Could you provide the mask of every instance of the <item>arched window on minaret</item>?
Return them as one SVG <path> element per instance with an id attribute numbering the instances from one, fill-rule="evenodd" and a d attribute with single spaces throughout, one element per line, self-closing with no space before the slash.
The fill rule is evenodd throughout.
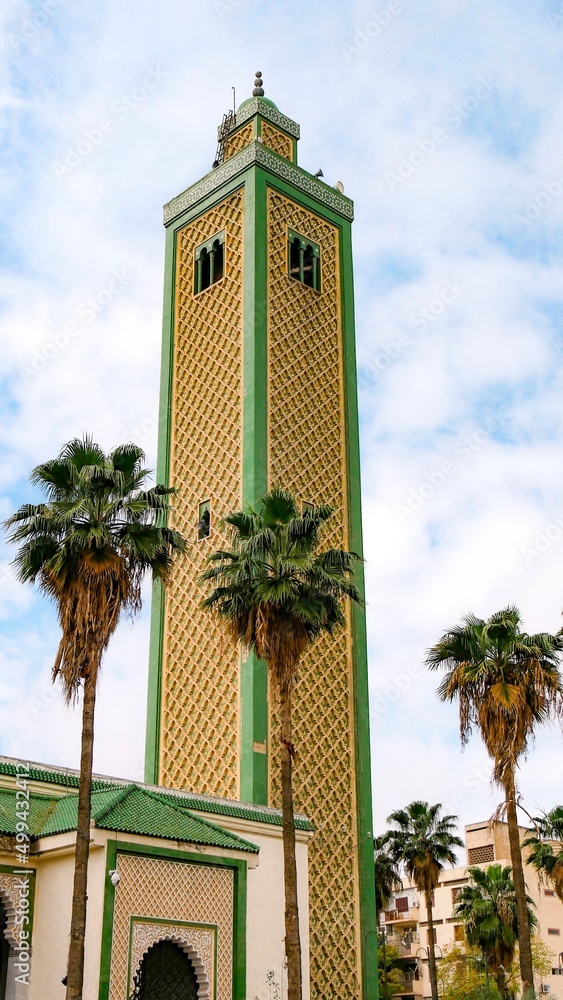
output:
<path id="1" fill-rule="evenodd" d="M 196 247 L 194 267 L 194 294 L 198 294 L 222 279 L 225 273 L 225 235 L 223 231 Z"/>
<path id="2" fill-rule="evenodd" d="M 319 245 L 290 230 L 289 235 L 289 276 L 294 279 L 317 291 L 320 291 L 320 249 Z"/>

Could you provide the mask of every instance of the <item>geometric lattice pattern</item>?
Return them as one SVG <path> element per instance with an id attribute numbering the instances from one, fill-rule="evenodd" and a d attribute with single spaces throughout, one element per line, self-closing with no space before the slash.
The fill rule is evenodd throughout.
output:
<path id="1" fill-rule="evenodd" d="M 118 854 L 117 867 L 121 880 L 115 894 L 110 980 L 109 1000 L 122 1000 L 129 996 L 131 983 L 127 981 L 131 948 L 131 917 L 143 917 L 170 922 L 181 921 L 215 925 L 217 937 L 217 1000 L 232 1000 L 232 959 L 234 903 L 234 879 L 232 870 L 202 865 Z M 162 938 L 178 937 L 182 941 L 182 933 L 173 936 L 165 926 L 162 931 Z M 129 975 L 136 971 L 137 960 Z"/>
<path id="2" fill-rule="evenodd" d="M 253 138 L 254 125 L 252 120 L 226 140 L 224 148 L 224 160 L 229 158 L 240 151 L 252 142 Z"/>
<path id="3" fill-rule="evenodd" d="M 177 561 L 167 591 L 163 657 L 160 782 L 168 787 L 196 789 L 201 793 L 236 799 L 238 792 L 238 716 L 240 655 L 213 617 L 198 608 L 205 591 L 197 581 L 208 555 L 223 544 L 216 520 L 226 511 L 241 507 L 240 471 L 242 458 L 242 321 L 243 191 L 239 191 L 185 227 L 178 235 L 174 351 L 174 381 L 170 481 L 179 491 L 174 500 L 174 524 L 188 539 L 188 553 Z M 225 232 L 225 277 L 194 296 L 194 248 L 223 228 Z M 211 527 L 209 538 L 198 540 L 199 503 L 210 501 Z"/>
<path id="4" fill-rule="evenodd" d="M 261 134 L 263 143 L 275 152 L 285 157 L 290 160 L 293 160 L 293 140 L 265 121 L 262 121 Z"/>
<path id="5" fill-rule="evenodd" d="M 342 390 L 342 344 L 338 234 L 336 227 L 271 189 L 269 193 L 269 355 L 270 483 L 281 482 L 305 502 L 333 504 L 335 510 L 323 543 L 347 549 L 346 474 L 345 432 Z M 301 663 L 294 698 L 294 739 L 297 751 L 294 773 L 295 808 L 306 814 L 318 829 L 309 846 L 311 977 L 312 998 L 359 997 L 359 927 L 353 704 L 353 680 L 350 636 L 346 630 L 332 639 L 321 639 Z M 321 249 L 321 293 L 287 276 L 288 227 L 318 243 Z M 271 805 L 280 805 L 277 753 L 271 763 Z M 272 738 L 269 745 L 277 747 L 277 719 L 274 711 L 271 718 Z"/>

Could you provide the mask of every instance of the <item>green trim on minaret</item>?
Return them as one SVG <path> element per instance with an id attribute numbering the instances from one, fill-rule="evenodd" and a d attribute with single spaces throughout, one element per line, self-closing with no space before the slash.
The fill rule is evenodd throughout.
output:
<path id="1" fill-rule="evenodd" d="M 267 274 L 266 187 L 263 178 L 255 169 L 251 169 L 245 186 L 244 297 L 243 424 L 243 451 L 242 490 L 243 504 L 253 504 L 267 491 L 268 439 L 267 414 L 267 309 L 266 294 Z M 241 731 L 240 798 L 259 804 L 268 804 L 268 714 L 266 665 L 251 652 L 242 662 L 241 677 Z"/>
<path id="2" fill-rule="evenodd" d="M 176 229 L 167 229 L 166 234 L 164 280 L 164 297 L 158 437 L 157 482 L 169 486 L 170 444 L 172 425 L 172 403 L 175 293 L 175 267 Z M 159 763 L 162 665 L 165 607 L 164 588 L 160 580 L 153 583 L 149 653 L 148 699 L 147 708 L 147 730 L 145 752 L 145 782 L 155 784 L 159 783 Z"/>
<path id="3" fill-rule="evenodd" d="M 356 790 L 358 817 L 358 851 L 360 890 L 360 921 L 362 940 L 362 969 L 365 1000 L 378 1000 L 377 934 L 373 834 L 367 645 L 365 610 L 354 603 L 351 609 L 356 671 L 354 711 L 356 762 Z M 344 395 L 348 433 L 347 448 L 349 531 L 349 546 L 352 551 L 363 553 L 361 502 L 361 484 L 357 390 L 351 225 L 343 224 L 341 236 L 341 281 L 342 285 L 344 358 Z M 355 581 L 361 594 L 365 596 L 363 564 L 355 570 Z"/>

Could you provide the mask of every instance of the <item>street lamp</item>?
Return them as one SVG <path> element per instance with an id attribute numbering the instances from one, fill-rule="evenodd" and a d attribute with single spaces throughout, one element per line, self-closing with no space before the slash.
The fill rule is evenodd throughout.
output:
<path id="1" fill-rule="evenodd" d="M 388 977 L 386 957 L 386 929 L 384 926 L 379 932 L 382 947 L 383 967 L 383 983 L 385 1000 L 388 1000 Z"/>
<path id="2" fill-rule="evenodd" d="M 417 949 L 415 956 L 416 960 L 429 961 L 430 948 L 422 946 Z M 434 957 L 439 960 L 443 958 L 443 954 L 442 950 L 440 946 L 434 943 Z"/>

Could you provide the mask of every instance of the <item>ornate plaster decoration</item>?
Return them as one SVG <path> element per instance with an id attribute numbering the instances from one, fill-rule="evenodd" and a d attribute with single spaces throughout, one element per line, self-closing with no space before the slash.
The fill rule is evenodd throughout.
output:
<path id="1" fill-rule="evenodd" d="M 192 927 L 171 923 L 149 923 L 132 920 L 130 960 L 130 974 L 129 993 L 133 988 L 133 975 L 137 971 L 144 956 L 153 945 L 161 941 L 168 941 L 178 944 L 190 959 L 194 968 L 198 984 L 198 1000 L 215 1000 L 215 992 L 212 985 L 215 979 L 214 970 L 214 963 L 216 940 L 216 929 Z"/>
<path id="2" fill-rule="evenodd" d="M 184 212 L 215 191 L 254 163 L 266 168 L 274 175 L 287 181 L 298 189 L 335 211 L 350 221 L 353 219 L 353 202 L 336 190 L 270 150 L 260 141 L 256 140 L 247 146 L 164 206 L 164 224 L 167 225 Z"/>

